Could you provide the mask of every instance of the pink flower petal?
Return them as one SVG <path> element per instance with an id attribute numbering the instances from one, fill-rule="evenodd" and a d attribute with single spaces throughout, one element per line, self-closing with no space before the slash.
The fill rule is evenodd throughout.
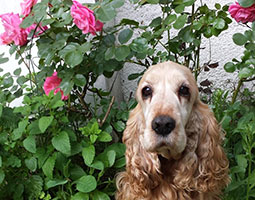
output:
<path id="1" fill-rule="evenodd" d="M 73 0 L 73 4 L 71 8 L 71 15 L 73 19 L 73 21 L 79 29 L 81 29 L 84 35 L 85 34 L 90 33 L 95 34 L 96 31 L 101 31 L 102 27 L 103 27 L 103 23 L 95 20 L 94 12 L 88 8 L 84 6 L 80 3 L 74 0 Z"/>
<path id="2" fill-rule="evenodd" d="M 255 21 L 255 5 L 254 3 L 251 7 L 245 8 L 240 6 L 238 2 L 236 2 L 236 3 L 229 6 L 229 10 L 228 10 L 232 18 L 234 18 L 237 22 L 248 23 L 246 22 L 251 22 Z"/>
<path id="3" fill-rule="evenodd" d="M 25 17 L 27 17 L 30 13 L 32 8 L 37 2 L 37 0 L 24 0 L 24 2 L 20 4 L 22 9 L 21 14 Z"/>
<path id="4" fill-rule="evenodd" d="M 63 91 L 59 88 L 60 82 L 61 84 L 62 79 L 57 76 L 57 72 L 54 72 L 52 76 L 46 78 L 45 82 L 44 83 L 43 89 L 44 89 L 46 95 L 50 95 L 48 94 L 52 91 L 54 91 L 54 95 L 58 93 L 59 91 L 61 94 L 61 98 L 62 100 L 66 100 L 70 97 L 68 96 L 64 96 L 64 95 Z"/>
<path id="5" fill-rule="evenodd" d="M 19 14 L 8 13 L 0 15 L 1 21 L 2 21 L 5 32 L 1 34 L 0 44 L 9 44 L 13 42 L 17 45 L 23 46 L 24 45 L 27 43 L 27 34 L 25 30 L 21 28 L 20 29 L 21 20 L 19 16 Z"/>

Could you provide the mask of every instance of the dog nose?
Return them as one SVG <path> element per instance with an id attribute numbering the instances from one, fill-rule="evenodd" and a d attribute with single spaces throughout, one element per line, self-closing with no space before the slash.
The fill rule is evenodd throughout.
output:
<path id="1" fill-rule="evenodd" d="M 176 124 L 174 119 L 166 115 L 160 115 L 153 119 L 152 124 L 152 128 L 158 135 L 165 136 L 171 133 L 174 128 L 175 128 L 175 124 Z"/>

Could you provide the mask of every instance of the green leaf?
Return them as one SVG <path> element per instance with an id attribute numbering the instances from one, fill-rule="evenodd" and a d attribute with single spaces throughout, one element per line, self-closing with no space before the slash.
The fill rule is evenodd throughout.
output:
<path id="1" fill-rule="evenodd" d="M 36 144 L 35 137 L 33 136 L 29 136 L 23 141 L 23 145 L 26 150 L 32 153 L 36 153 Z"/>
<path id="2" fill-rule="evenodd" d="M 185 5 L 183 4 L 181 4 L 176 7 L 174 9 L 176 13 L 183 13 L 185 9 Z"/>
<path id="3" fill-rule="evenodd" d="M 115 39 L 116 41 L 115 35 L 111 34 L 107 35 L 103 38 L 104 43 L 109 47 L 114 46 L 115 46 Z"/>
<path id="4" fill-rule="evenodd" d="M 142 76 L 144 73 L 144 72 L 140 73 L 137 73 L 131 74 L 128 76 L 128 80 L 133 80 L 137 79 L 137 78 Z"/>
<path id="5" fill-rule="evenodd" d="M 224 66 L 225 71 L 231 73 L 233 73 L 236 69 L 235 64 L 231 62 L 227 62 Z"/>
<path id="6" fill-rule="evenodd" d="M 95 121 L 92 125 L 90 129 L 91 134 L 99 135 L 97 134 L 101 133 L 101 131 L 99 127 L 99 125 L 97 121 Z"/>
<path id="7" fill-rule="evenodd" d="M 218 11 L 219 10 L 221 9 L 221 5 L 219 3 L 215 3 L 215 7 Z"/>
<path id="8" fill-rule="evenodd" d="M 13 155 L 12 154 L 9 158 L 8 156 L 6 163 L 5 161 L 6 166 L 17 167 L 19 167 L 17 168 L 21 167 L 21 161 L 17 156 Z"/>
<path id="9" fill-rule="evenodd" d="M 85 79 L 84 75 L 80 74 L 76 74 L 76 76 L 74 78 L 74 82 L 77 86 L 81 86 L 81 87 L 85 85 L 87 81 L 86 82 L 86 77 Z"/>
<path id="10" fill-rule="evenodd" d="M 97 182 L 94 176 L 89 175 L 81 177 L 78 181 L 77 179 L 77 184 L 76 186 L 77 190 L 81 192 L 88 193 L 96 189 L 97 185 Z"/>
<path id="11" fill-rule="evenodd" d="M 25 85 L 23 84 L 25 83 L 29 80 L 24 76 L 19 76 L 17 80 L 17 83 L 21 86 Z"/>
<path id="12" fill-rule="evenodd" d="M 241 69 L 238 75 L 239 75 L 240 78 L 248 78 L 248 77 L 253 75 L 254 73 L 254 69 L 250 67 L 245 67 Z"/>
<path id="13" fill-rule="evenodd" d="M 51 108 L 54 108 L 52 109 L 58 108 L 64 106 L 65 104 L 62 100 L 58 100 L 53 102 L 52 101 Z M 61 93 L 56 93 L 59 94 Z M 55 94 L 55 96 L 56 96 L 56 95 Z"/>
<path id="14" fill-rule="evenodd" d="M 96 141 L 98 137 L 98 135 L 92 134 L 88 137 L 90 137 L 90 140 L 93 145 Z"/>
<path id="15" fill-rule="evenodd" d="M 74 83 L 72 80 L 67 79 L 63 79 L 60 85 L 60 88 L 63 90 L 64 94 L 64 95 L 68 95 L 71 91 L 73 89 Z"/>
<path id="16" fill-rule="evenodd" d="M 139 27 L 139 22 L 138 22 L 134 20 L 128 19 L 124 18 L 126 19 L 122 19 L 120 23 L 120 25 L 132 25 L 137 27 L 138 25 Z"/>
<path id="17" fill-rule="evenodd" d="M 64 59 L 67 54 L 76 50 L 77 49 L 81 48 L 79 44 L 77 43 L 72 42 L 70 43 L 63 48 L 63 49 L 59 51 L 59 56 Z"/>
<path id="18" fill-rule="evenodd" d="M 233 40 L 235 44 L 240 46 L 244 45 L 247 41 L 248 40 L 246 36 L 241 33 L 235 33 L 233 36 Z"/>
<path id="19" fill-rule="evenodd" d="M 110 200 L 110 197 L 105 193 L 97 190 L 93 192 L 92 195 L 93 200 Z"/>
<path id="20" fill-rule="evenodd" d="M 116 12 L 114 8 L 110 5 L 101 5 L 103 6 L 99 6 L 101 7 L 97 9 L 96 12 L 100 21 L 105 22 L 111 21 L 116 15 Z"/>
<path id="21" fill-rule="evenodd" d="M 4 58 L 0 56 L 0 64 L 3 64 L 9 61 L 9 58 Z"/>
<path id="22" fill-rule="evenodd" d="M 86 52 L 90 51 L 90 50 L 92 46 L 92 44 L 88 42 L 87 42 L 83 44 L 79 47 L 79 49 L 82 53 L 86 53 Z"/>
<path id="23" fill-rule="evenodd" d="M 12 139 L 15 140 L 19 139 L 22 135 L 25 130 L 27 125 L 28 125 L 28 119 L 24 119 L 24 120 L 19 122 L 18 127 L 19 128 L 14 129 L 12 136 Z"/>
<path id="24" fill-rule="evenodd" d="M 141 53 L 146 52 L 148 47 L 148 43 L 146 39 L 144 38 L 137 38 L 135 39 L 134 39 L 130 45 L 130 47 L 134 52 Z"/>
<path id="25" fill-rule="evenodd" d="M 109 48 L 108 48 L 105 53 L 105 59 L 108 60 L 112 59 L 115 54 L 115 47 L 113 46 Z"/>
<path id="26" fill-rule="evenodd" d="M 21 28 L 27 28 L 34 24 L 35 23 L 35 19 L 34 16 L 30 15 L 28 16 L 27 17 L 23 19 L 22 23 L 20 25 Z"/>
<path id="27" fill-rule="evenodd" d="M 112 141 L 112 136 L 108 133 L 104 131 L 103 131 L 99 134 L 98 141 L 103 142 L 108 142 Z"/>
<path id="28" fill-rule="evenodd" d="M 85 193 L 77 192 L 79 193 L 76 193 L 73 197 L 72 195 L 71 200 L 89 200 L 89 195 Z"/>
<path id="29" fill-rule="evenodd" d="M 0 155 L 0 169 L 2 166 L 2 157 Z"/>
<path id="30" fill-rule="evenodd" d="M 73 164 L 75 165 L 71 168 L 70 169 L 70 178 L 74 180 L 76 180 L 82 177 L 82 176 L 87 175 L 84 171 L 80 166 Z"/>
<path id="31" fill-rule="evenodd" d="M 1 168 L 0 171 L 0 186 L 4 180 L 5 176 L 5 174 L 3 170 Z"/>
<path id="32" fill-rule="evenodd" d="M 89 166 L 91 165 L 95 157 L 95 147 L 92 145 L 89 146 L 84 148 L 83 147 L 82 154 L 83 158 L 86 165 Z"/>
<path id="33" fill-rule="evenodd" d="M 80 64 L 83 60 L 83 53 L 80 51 L 76 50 L 71 52 L 70 52 L 66 54 L 65 58 L 64 58 L 66 63 L 71 67 L 73 68 L 74 67 Z"/>
<path id="34" fill-rule="evenodd" d="M 3 84 L 4 88 L 8 88 L 12 86 L 14 82 L 13 78 L 11 77 L 7 77 L 9 78 L 5 78 L 3 81 Z"/>
<path id="35" fill-rule="evenodd" d="M 121 61 L 125 60 L 126 57 L 130 54 L 130 50 L 128 46 L 121 46 L 117 48 L 115 52 L 115 54 L 116 60 Z"/>
<path id="36" fill-rule="evenodd" d="M 153 19 L 149 25 L 151 27 L 159 27 L 157 26 L 161 25 L 162 21 L 162 18 L 160 17 L 156 17 L 158 18 Z"/>
<path id="37" fill-rule="evenodd" d="M 43 173 L 48 177 L 51 179 L 53 178 L 53 172 L 56 160 L 56 154 L 53 154 L 52 156 L 48 158 L 42 167 Z"/>
<path id="38" fill-rule="evenodd" d="M 119 34 L 118 39 L 121 44 L 123 44 L 129 41 L 133 35 L 133 31 L 130 29 L 129 28 L 122 30 Z"/>
<path id="39" fill-rule="evenodd" d="M 26 186 L 29 186 L 29 191 L 33 191 L 34 194 L 40 194 L 43 188 L 43 178 L 42 180 L 41 176 L 37 175 L 31 175 L 30 174 L 29 179 L 30 180 L 26 181 Z"/>
<path id="40" fill-rule="evenodd" d="M 30 171 L 35 172 L 37 168 L 37 159 L 34 157 L 29 158 L 25 159 L 25 163 L 27 167 Z"/>
<path id="41" fill-rule="evenodd" d="M 177 18 L 178 17 L 174 14 L 170 15 L 168 15 L 164 22 L 165 25 L 168 25 L 175 21 Z"/>
<path id="42" fill-rule="evenodd" d="M 3 53 L 1 54 L 0 55 L 0 64 L 1 64 L 5 63 L 9 61 L 9 58 L 4 58 L 3 55 L 4 57 L 4 53 Z M 13 46 L 14 46 L 14 45 L 13 44 Z"/>
<path id="43" fill-rule="evenodd" d="M 115 8 L 119 8 L 123 6 L 125 2 L 124 0 L 115 0 L 111 2 L 110 5 Z"/>
<path id="44" fill-rule="evenodd" d="M 116 152 L 113 150 L 111 150 L 107 152 L 107 157 L 109 165 L 109 167 L 112 167 L 115 162 L 116 156 Z"/>
<path id="45" fill-rule="evenodd" d="M 53 116 L 47 116 L 49 117 L 45 116 L 43 118 L 42 116 L 39 120 L 39 128 L 42 133 L 44 133 L 46 130 L 51 124 L 54 118 Z"/>
<path id="46" fill-rule="evenodd" d="M 146 0 L 147 2 L 151 4 L 155 4 L 159 3 L 159 0 Z"/>
<path id="47" fill-rule="evenodd" d="M 255 49 L 255 43 L 246 43 L 245 46 L 246 49 L 250 51 L 254 51 Z"/>
<path id="48" fill-rule="evenodd" d="M 13 75 L 19 76 L 21 73 L 21 68 L 17 68 L 13 73 L 15 74 Z"/>
<path id="49" fill-rule="evenodd" d="M 66 180 L 58 179 L 51 179 L 53 180 L 48 180 L 50 181 L 46 182 L 46 185 L 47 189 L 60 185 L 64 185 L 65 184 L 69 181 Z"/>
<path id="50" fill-rule="evenodd" d="M 115 122 L 113 125 L 117 132 L 123 132 L 125 128 L 125 123 L 121 121 L 117 121 L 119 122 Z"/>
<path id="51" fill-rule="evenodd" d="M 238 0 L 238 4 L 239 3 L 241 7 L 247 8 L 253 5 L 255 2 L 254 0 Z"/>
<path id="52" fill-rule="evenodd" d="M 117 160 L 116 161 L 114 165 L 115 168 L 121 168 L 125 166 L 126 164 L 126 162 L 125 157 L 123 157 Z"/>
<path id="53" fill-rule="evenodd" d="M 100 171 L 104 170 L 104 163 L 101 161 L 97 160 L 93 162 L 90 167 L 94 168 L 98 170 L 102 170 Z"/>
<path id="54" fill-rule="evenodd" d="M 224 19 L 220 18 L 216 18 L 213 23 L 213 27 L 217 29 L 223 29 L 225 27 L 225 23 Z"/>
<path id="55" fill-rule="evenodd" d="M 64 131 L 61 132 L 57 135 L 52 138 L 52 144 L 54 148 L 64 154 L 69 155 L 71 152 L 71 147 L 69 138 L 68 134 Z"/>
<path id="56" fill-rule="evenodd" d="M 183 15 L 181 15 L 178 17 L 173 25 L 173 26 L 175 29 L 179 29 L 183 28 L 187 20 L 187 15 L 185 14 Z"/>
<path id="57" fill-rule="evenodd" d="M 116 158 L 118 159 L 124 156 L 126 148 L 124 144 L 122 143 L 115 143 L 111 145 L 106 148 L 105 151 L 107 151 L 114 150 L 116 153 Z"/>

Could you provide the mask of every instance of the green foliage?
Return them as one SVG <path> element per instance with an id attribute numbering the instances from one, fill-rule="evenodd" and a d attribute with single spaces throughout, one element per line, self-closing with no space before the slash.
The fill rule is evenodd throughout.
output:
<path id="1" fill-rule="evenodd" d="M 225 192 L 224 200 L 228 200 L 249 199 L 254 199 L 255 189 L 255 183 L 254 185 L 255 177 L 255 158 L 254 154 L 255 148 L 255 109 L 254 94 L 247 89 L 242 93 L 243 98 L 237 101 L 233 104 L 227 97 L 229 94 L 221 90 L 217 90 L 214 94 L 212 102 L 215 115 L 220 122 L 226 134 L 225 136 L 226 138 L 225 147 L 230 163 L 230 172 L 231 182 L 227 188 Z"/>

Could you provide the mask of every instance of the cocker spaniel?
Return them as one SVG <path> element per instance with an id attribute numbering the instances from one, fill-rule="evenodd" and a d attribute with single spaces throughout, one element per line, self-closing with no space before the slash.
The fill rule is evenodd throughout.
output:
<path id="1" fill-rule="evenodd" d="M 138 103 L 136 107 L 130 114 L 123 137 L 123 141 L 126 145 L 126 171 L 120 173 L 117 177 L 117 187 L 116 200 L 213 200 L 220 199 L 222 189 L 229 183 L 228 168 L 228 161 L 221 145 L 223 138 L 220 127 L 209 107 L 200 101 L 196 82 L 189 69 L 173 62 L 166 62 L 152 66 L 146 71 L 139 84 L 136 95 Z"/>

